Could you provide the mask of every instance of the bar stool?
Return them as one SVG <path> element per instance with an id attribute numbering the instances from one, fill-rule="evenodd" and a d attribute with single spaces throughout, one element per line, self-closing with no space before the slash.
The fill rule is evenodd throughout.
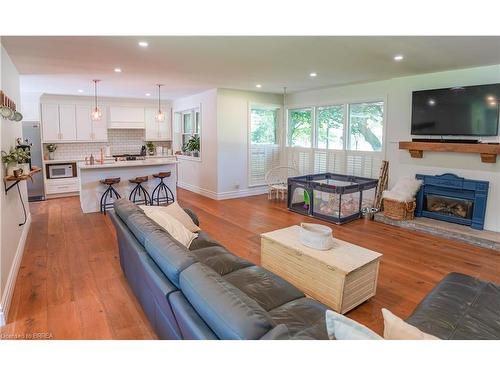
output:
<path id="1" fill-rule="evenodd" d="M 150 204 L 151 198 L 149 194 L 145 188 L 141 185 L 142 183 L 148 181 L 148 176 L 143 176 L 141 177 L 137 177 L 128 181 L 131 183 L 135 183 L 136 185 L 130 193 L 129 198 L 129 200 L 133 202 L 138 204 L 142 203 L 146 205 Z M 137 195 L 138 195 L 140 199 L 136 200 Z M 142 193 L 144 198 L 140 198 Z"/>
<path id="2" fill-rule="evenodd" d="M 101 184 L 108 185 L 108 187 L 102 195 L 100 201 L 100 212 L 106 215 L 106 211 L 108 207 L 113 207 L 113 202 L 108 203 L 108 199 L 113 198 L 113 194 L 115 195 L 114 199 L 118 199 L 122 197 L 120 195 L 112 185 L 120 183 L 121 179 L 118 177 L 114 178 L 107 178 L 100 181 Z"/>
<path id="3" fill-rule="evenodd" d="M 163 179 L 171 176 L 171 172 L 161 172 L 153 175 L 154 178 L 159 178 L 160 182 L 154 189 L 151 196 L 151 205 L 154 205 L 154 201 L 158 206 L 161 203 L 165 202 L 168 204 L 174 202 L 174 196 L 172 192 L 169 188 L 164 182 Z M 164 196 L 162 196 L 162 192 L 164 192 Z"/>

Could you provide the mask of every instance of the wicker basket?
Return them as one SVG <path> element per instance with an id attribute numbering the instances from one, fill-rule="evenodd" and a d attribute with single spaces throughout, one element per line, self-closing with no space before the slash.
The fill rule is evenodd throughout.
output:
<path id="1" fill-rule="evenodd" d="M 383 203 L 384 211 L 383 209 L 384 216 L 396 220 L 414 220 L 414 213 L 416 206 L 416 200 L 414 199 L 411 201 L 406 202 L 402 202 L 390 199 L 384 198 Z"/>

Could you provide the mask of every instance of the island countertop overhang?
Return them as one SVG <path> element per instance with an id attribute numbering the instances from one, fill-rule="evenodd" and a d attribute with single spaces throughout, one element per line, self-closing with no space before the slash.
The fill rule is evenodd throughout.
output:
<path id="1" fill-rule="evenodd" d="M 169 160 L 148 159 L 144 160 L 124 161 L 119 161 L 111 163 L 89 165 L 82 162 L 77 163 L 77 167 L 81 170 L 90 169 L 97 169 L 118 168 L 141 167 L 153 166 L 160 165 L 167 165 L 176 164 L 179 162 L 173 159 Z"/>

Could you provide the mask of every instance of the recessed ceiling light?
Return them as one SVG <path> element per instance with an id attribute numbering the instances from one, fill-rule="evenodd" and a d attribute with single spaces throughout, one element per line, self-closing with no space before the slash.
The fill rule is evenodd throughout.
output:
<path id="1" fill-rule="evenodd" d="M 394 60 L 396 61 L 400 61 L 404 59 L 404 56 L 402 55 L 396 55 L 395 57 L 394 55 Z"/>
<path id="2" fill-rule="evenodd" d="M 256 84 L 256 88 L 260 88 L 263 86 L 260 84 Z"/>
<path id="3" fill-rule="evenodd" d="M 137 44 L 141 47 L 148 47 L 148 42 L 145 41 L 141 41 Z"/>
<path id="4" fill-rule="evenodd" d="M 79 94 L 80 93 L 83 93 L 83 90 L 82 89 L 78 89 Z"/>
<path id="5" fill-rule="evenodd" d="M 114 69 L 114 72 L 119 73 L 123 72 L 122 71 L 121 68 L 118 67 Z"/>
<path id="6" fill-rule="evenodd" d="M 151 94 L 150 93 L 146 93 L 145 96 L 150 96 Z"/>
<path id="7" fill-rule="evenodd" d="M 310 75 L 310 77 L 316 77 L 317 75 L 317 73 L 316 72 L 312 72 L 308 75 Z"/>
<path id="8" fill-rule="evenodd" d="M 434 106 L 436 103 L 434 99 L 429 99 L 428 102 L 429 105 Z"/>
<path id="9" fill-rule="evenodd" d="M 488 96 L 487 99 L 487 100 L 492 101 L 496 100 L 494 99 L 496 98 L 492 96 Z"/>

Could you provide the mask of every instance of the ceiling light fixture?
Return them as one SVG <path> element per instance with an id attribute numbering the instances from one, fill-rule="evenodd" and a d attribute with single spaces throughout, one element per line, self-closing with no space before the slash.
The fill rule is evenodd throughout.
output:
<path id="1" fill-rule="evenodd" d="M 98 107 L 97 96 L 97 85 L 100 80 L 96 79 L 93 80 L 94 84 L 95 92 L 95 98 L 94 96 L 95 102 L 95 106 L 91 114 L 91 118 L 92 120 L 97 121 L 101 119 L 102 117 L 102 113 Z"/>
<path id="2" fill-rule="evenodd" d="M 149 97 L 151 94 L 149 93 L 147 93 L 144 95 Z"/>
<path id="3" fill-rule="evenodd" d="M 114 69 L 114 72 L 119 73 L 123 72 L 122 71 L 121 68 L 118 67 Z"/>
<path id="4" fill-rule="evenodd" d="M 157 121 L 163 121 L 165 116 L 161 109 L 161 86 L 164 86 L 161 84 L 157 84 L 158 88 L 158 111 L 155 117 Z"/>
<path id="5" fill-rule="evenodd" d="M 310 77 L 316 77 L 317 75 L 317 73 L 316 72 L 312 72 L 308 75 L 310 75 Z"/>
<path id="6" fill-rule="evenodd" d="M 403 55 L 396 55 L 395 57 L 394 55 L 394 60 L 397 61 L 401 61 L 405 58 L 404 57 Z"/>
<path id="7" fill-rule="evenodd" d="M 80 93 L 83 93 L 83 90 L 82 89 L 78 89 L 79 94 Z"/>
<path id="8" fill-rule="evenodd" d="M 144 41 L 141 41 L 137 44 L 141 47 L 148 47 L 148 42 Z"/>
<path id="9" fill-rule="evenodd" d="M 429 105 L 434 106 L 436 103 L 434 99 L 429 99 L 428 102 Z"/>
<path id="10" fill-rule="evenodd" d="M 492 101 L 496 100 L 495 99 L 495 97 L 493 96 L 489 96 L 488 95 L 487 100 Z"/>
<path id="11" fill-rule="evenodd" d="M 260 88 L 263 86 L 260 84 L 256 84 L 256 88 Z"/>

